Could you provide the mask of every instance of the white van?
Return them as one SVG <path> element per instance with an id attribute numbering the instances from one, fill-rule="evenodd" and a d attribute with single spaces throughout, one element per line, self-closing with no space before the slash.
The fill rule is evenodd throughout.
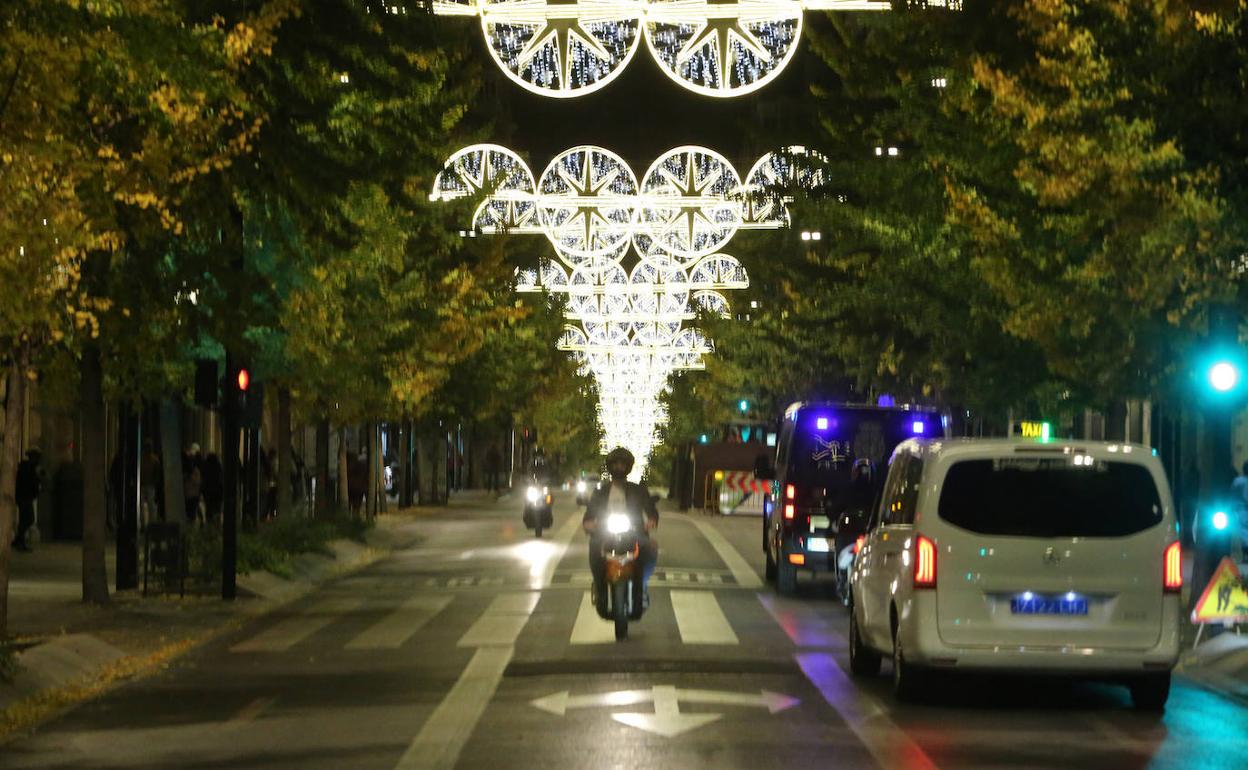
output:
<path id="1" fill-rule="evenodd" d="M 1013 440 L 916 440 L 904 441 L 893 453 L 881 500 L 851 574 L 851 669 L 860 676 L 878 673 L 882 653 L 892 656 L 894 690 L 902 699 L 920 694 L 929 670 L 999 670 L 1080 675 L 1126 682 L 1138 709 L 1164 709 L 1180 642 L 1181 562 L 1175 514 L 1163 468 L 1147 446 L 1083 441 L 1036 443 Z"/>

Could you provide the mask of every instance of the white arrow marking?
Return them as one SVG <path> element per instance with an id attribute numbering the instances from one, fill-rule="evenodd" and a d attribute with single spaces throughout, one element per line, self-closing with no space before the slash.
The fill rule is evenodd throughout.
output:
<path id="1" fill-rule="evenodd" d="M 668 685 L 659 685 L 652 688 L 655 712 L 651 714 L 635 713 L 622 713 L 612 714 L 612 718 L 621 723 L 668 737 L 672 737 L 720 719 L 723 715 L 718 713 L 698 714 L 682 714 L 679 710 L 677 691 L 675 687 Z"/>
<path id="2" fill-rule="evenodd" d="M 564 716 L 569 708 L 626 706 L 653 701 L 655 709 L 653 714 L 633 713 L 612 713 L 612 718 L 624 724 L 669 737 L 697 728 L 721 718 L 723 714 L 684 714 L 679 711 L 679 700 L 691 703 L 761 707 L 774 714 L 800 704 L 800 700 L 784 694 L 761 690 L 758 694 L 708 690 L 687 690 L 668 685 L 657 685 L 648 690 L 632 690 L 573 696 L 567 690 L 530 701 L 533 706 L 555 715 Z"/>

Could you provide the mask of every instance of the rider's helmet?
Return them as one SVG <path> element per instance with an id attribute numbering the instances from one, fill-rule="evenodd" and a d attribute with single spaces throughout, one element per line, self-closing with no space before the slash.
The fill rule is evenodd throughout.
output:
<path id="1" fill-rule="evenodd" d="M 625 467 L 624 474 L 626 475 L 632 470 L 635 460 L 633 454 L 627 449 L 623 447 L 617 447 L 609 452 L 606 456 L 605 461 L 606 466 L 609 472 L 614 464 L 623 464 Z"/>

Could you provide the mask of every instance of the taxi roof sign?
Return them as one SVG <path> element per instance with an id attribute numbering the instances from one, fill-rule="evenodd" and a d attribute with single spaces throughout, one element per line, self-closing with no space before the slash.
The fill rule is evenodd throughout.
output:
<path id="1" fill-rule="evenodd" d="M 1048 422 L 1022 421 L 1020 424 L 1021 437 L 1026 438 L 1038 439 L 1043 442 L 1051 439 L 1051 424 Z"/>
<path id="2" fill-rule="evenodd" d="M 1224 557 L 1215 570 L 1211 579 L 1193 608 L 1191 618 L 1193 623 L 1233 623 L 1248 622 L 1248 584 L 1241 575 L 1235 562 L 1229 557 Z"/>

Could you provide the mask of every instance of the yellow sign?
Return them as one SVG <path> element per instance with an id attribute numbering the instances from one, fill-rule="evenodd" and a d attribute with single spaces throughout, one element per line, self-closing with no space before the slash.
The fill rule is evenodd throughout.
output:
<path id="1" fill-rule="evenodd" d="M 1022 421 L 1020 425 L 1022 437 L 1046 440 L 1050 438 L 1051 434 L 1051 427 L 1049 423 L 1045 422 L 1036 422 Z"/>
<path id="2" fill-rule="evenodd" d="M 1231 622 L 1248 622 L 1248 582 L 1242 578 L 1234 561 L 1229 557 L 1225 557 L 1218 566 L 1192 612 L 1192 623 Z"/>

